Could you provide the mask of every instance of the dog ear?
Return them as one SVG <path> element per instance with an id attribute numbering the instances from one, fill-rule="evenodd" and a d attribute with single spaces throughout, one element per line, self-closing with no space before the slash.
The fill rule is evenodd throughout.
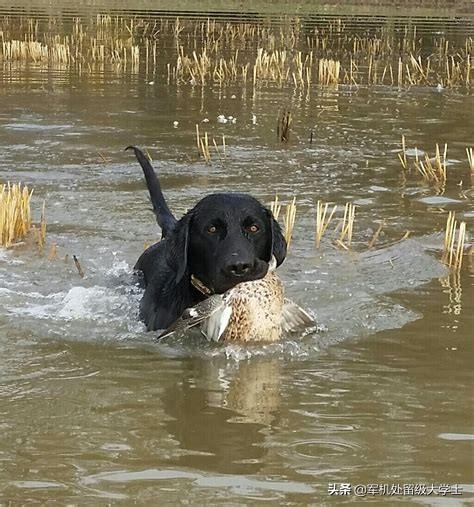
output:
<path id="1" fill-rule="evenodd" d="M 175 281 L 177 285 L 182 279 L 186 272 L 188 260 L 188 250 L 190 229 L 193 216 L 191 210 L 179 220 L 169 236 L 166 238 L 169 243 L 167 262 L 176 274 Z"/>
<path id="2" fill-rule="evenodd" d="M 269 249 L 270 253 L 269 258 L 271 259 L 271 255 L 275 256 L 278 266 L 283 262 L 286 256 L 287 250 L 287 244 L 282 232 L 280 225 L 276 219 L 274 218 L 273 214 L 269 209 L 265 208 L 266 213 L 270 223 L 270 227 L 271 235 Z"/>

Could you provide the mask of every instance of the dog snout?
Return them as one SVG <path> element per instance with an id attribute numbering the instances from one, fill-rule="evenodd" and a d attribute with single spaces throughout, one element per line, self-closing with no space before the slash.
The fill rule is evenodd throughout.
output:
<path id="1" fill-rule="evenodd" d="M 236 277 L 242 277 L 248 274 L 252 268 L 252 264 L 248 262 L 239 261 L 235 261 L 227 265 L 224 269 L 226 273 Z"/>

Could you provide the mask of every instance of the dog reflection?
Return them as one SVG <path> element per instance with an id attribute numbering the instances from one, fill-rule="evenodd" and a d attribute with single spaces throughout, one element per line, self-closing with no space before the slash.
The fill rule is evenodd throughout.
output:
<path id="1" fill-rule="evenodd" d="M 167 429 L 177 441 L 183 452 L 177 459 L 177 464 L 203 469 L 216 470 L 222 473 L 256 473 L 261 467 L 262 459 L 267 452 L 264 446 L 265 435 L 262 429 L 276 423 L 278 419 L 280 399 L 279 390 L 281 365 L 278 360 L 259 360 L 242 361 L 232 366 L 225 362 L 203 360 L 197 364 L 193 359 L 195 366 L 181 383 L 168 391 L 165 397 L 165 410 L 172 418 L 167 424 Z"/>
<path id="2" fill-rule="evenodd" d="M 243 422 L 258 423 L 265 425 L 269 425 L 273 423 L 280 402 L 279 385 L 280 365 L 277 360 L 262 362 L 241 362 L 235 375 L 229 384 L 228 389 L 224 393 L 223 405 L 239 414 L 238 419 Z"/>

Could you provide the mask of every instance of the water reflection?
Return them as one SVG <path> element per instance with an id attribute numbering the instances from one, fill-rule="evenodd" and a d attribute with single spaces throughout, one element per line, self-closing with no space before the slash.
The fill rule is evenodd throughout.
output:
<path id="1" fill-rule="evenodd" d="M 264 444 L 266 434 L 277 420 L 280 401 L 280 361 L 276 359 L 256 359 L 238 362 L 230 367 L 219 361 L 205 359 L 190 364 L 186 374 L 180 381 L 166 389 L 163 398 L 164 411 L 172 418 L 166 423 L 166 429 L 186 452 L 172 461 L 179 465 L 229 473 L 256 473 L 261 469 L 266 452 Z"/>
<path id="2" fill-rule="evenodd" d="M 310 94 L 281 89 L 219 88 L 149 84 L 142 72 L 124 79 L 107 72 L 77 76 L 2 65 L 0 179 L 26 182 L 35 188 L 35 210 L 46 197 L 50 239 L 58 244 L 60 256 L 54 263 L 25 249 L 0 254 L 0 426 L 2 432 L 0 488 L 13 503 L 66 503 L 112 501 L 176 504 L 184 498 L 194 504 L 268 501 L 324 503 L 328 482 L 461 482 L 467 485 L 472 475 L 472 336 L 474 256 L 468 254 L 461 276 L 449 277 L 440 261 L 447 211 L 454 208 L 472 229 L 472 189 L 460 192 L 459 180 L 470 181 L 464 149 L 472 142 L 471 98 L 453 91 L 358 87 L 312 88 Z M 150 148 L 172 209 L 179 215 L 210 191 L 248 191 L 268 204 L 277 191 L 285 202 L 297 194 L 298 212 L 291 252 L 281 271 L 289 296 L 315 313 L 328 332 L 278 348 L 253 350 L 253 358 L 227 357 L 224 349 L 184 348 L 170 342 L 168 350 L 154 344 L 137 321 L 138 297 L 119 276 L 129 272 L 144 244 L 158 235 L 139 168 L 122 149 L 131 142 Z M 409 146 L 432 153 L 435 142 L 448 142 L 452 182 L 442 197 L 401 173 L 397 157 L 403 132 Z M 318 251 L 314 247 L 315 202 L 319 199 L 343 205 L 347 200 L 357 203 L 356 240 L 353 252 L 342 252 L 326 241 Z M 195 147 L 195 123 L 219 140 L 224 133 L 228 142 L 226 163 L 207 165 L 198 158 Z M 290 104 L 295 120 L 289 144 L 283 147 L 275 141 L 277 111 Z M 75 253 L 87 271 L 85 280 L 63 258 Z M 374 249 L 367 246 L 380 222 L 387 223 Z M 237 116 L 237 124 L 219 124 L 218 114 Z M 410 239 L 396 243 L 410 229 Z"/>

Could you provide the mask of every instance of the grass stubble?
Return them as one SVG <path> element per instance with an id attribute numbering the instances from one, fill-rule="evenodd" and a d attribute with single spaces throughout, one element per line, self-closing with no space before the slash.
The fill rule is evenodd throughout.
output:
<path id="1" fill-rule="evenodd" d="M 38 66 L 76 69 L 79 73 L 92 72 L 97 67 L 110 67 L 118 73 L 138 73 L 141 67 L 149 77 L 165 75 L 168 83 L 202 86 L 216 84 L 221 87 L 239 82 L 257 89 L 266 86 L 291 86 L 296 89 L 308 89 L 314 85 L 333 87 L 340 85 L 369 86 L 387 85 L 402 88 L 417 86 L 430 86 L 438 88 L 470 88 L 473 72 L 472 57 L 474 42 L 468 35 L 460 41 L 448 39 L 442 34 L 432 35 L 431 52 L 426 54 L 423 37 L 418 35 L 416 26 L 406 26 L 403 32 L 393 30 L 389 25 L 382 25 L 372 32 L 362 35 L 352 31 L 340 20 L 303 30 L 303 21 L 298 18 L 289 18 L 273 24 L 264 21 L 243 23 L 212 20 L 203 20 L 113 16 L 99 13 L 96 18 L 74 18 L 72 23 L 66 24 L 54 16 L 44 22 L 34 18 L 5 16 L 0 23 L 0 61 L 34 64 Z"/>

